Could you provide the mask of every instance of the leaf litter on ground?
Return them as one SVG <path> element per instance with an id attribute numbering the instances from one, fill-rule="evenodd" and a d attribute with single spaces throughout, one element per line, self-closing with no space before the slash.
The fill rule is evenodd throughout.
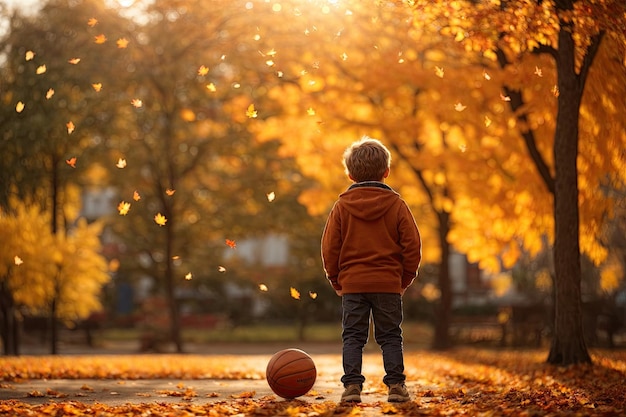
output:
<path id="1" fill-rule="evenodd" d="M 367 402 L 367 392 L 387 393 L 381 381 L 384 372 L 379 353 L 365 353 L 364 372 L 367 378 L 364 388 L 364 402 L 360 404 L 343 404 L 323 393 L 312 391 L 309 395 L 293 400 L 284 400 L 276 396 L 258 395 L 253 390 L 227 397 L 213 392 L 214 402 L 197 404 L 197 391 L 182 381 L 174 389 L 160 392 L 154 396 L 180 397 L 180 403 L 150 402 L 114 406 L 100 403 L 86 404 L 74 399 L 70 400 L 54 390 L 32 394 L 47 397 L 48 403 L 35 405 L 17 400 L 0 401 L 0 416 L 85 416 L 89 415 L 112 416 L 156 415 L 167 416 L 320 416 L 367 416 L 371 415 L 444 416 L 467 415 L 492 416 L 605 416 L 626 414 L 626 350 L 592 350 L 593 365 L 555 367 L 546 363 L 547 352 L 540 350 L 510 350 L 467 348 L 458 348 L 446 352 L 410 351 L 405 353 L 405 370 L 413 401 L 401 404 L 392 404 L 382 401 Z M 11 389 L 12 384 L 35 379 L 95 379 L 99 380 L 176 379 L 183 381 L 212 379 L 227 380 L 263 380 L 266 363 L 261 356 L 160 355 L 84 356 L 37 356 L 0 358 L 0 389 Z M 341 355 L 322 355 L 327 359 L 317 362 L 321 372 L 339 379 Z"/>

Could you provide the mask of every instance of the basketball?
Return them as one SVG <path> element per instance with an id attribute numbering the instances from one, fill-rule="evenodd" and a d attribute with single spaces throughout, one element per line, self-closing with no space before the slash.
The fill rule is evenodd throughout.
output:
<path id="1" fill-rule="evenodd" d="M 286 399 L 292 399 L 305 394 L 313 387 L 317 375 L 315 365 L 312 359 L 308 354 L 301 350 L 293 348 L 289 348 L 280 351 L 274 354 L 268 363 L 266 371 L 266 379 L 270 387 L 275 394 Z"/>

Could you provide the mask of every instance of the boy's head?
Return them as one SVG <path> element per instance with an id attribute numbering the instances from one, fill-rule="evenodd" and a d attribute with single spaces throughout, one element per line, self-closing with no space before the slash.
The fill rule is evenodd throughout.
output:
<path id="1" fill-rule="evenodd" d="M 391 160 L 391 155 L 389 151 L 380 141 L 364 136 L 362 139 L 350 145 L 345 151 L 343 157 L 343 162 L 346 173 L 352 181 L 356 182 L 373 181 L 381 181 L 388 176 Z"/>

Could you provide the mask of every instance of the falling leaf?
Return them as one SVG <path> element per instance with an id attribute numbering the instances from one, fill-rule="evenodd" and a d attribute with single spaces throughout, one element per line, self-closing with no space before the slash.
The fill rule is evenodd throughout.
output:
<path id="1" fill-rule="evenodd" d="M 170 196 L 175 195 L 173 194 L 177 191 L 173 189 L 168 189 L 170 188 L 166 189 L 166 195 Z"/>
<path id="2" fill-rule="evenodd" d="M 94 83 L 93 82 L 92 87 L 96 92 L 100 92 L 102 88 L 102 83 Z"/>
<path id="3" fill-rule="evenodd" d="M 209 83 L 211 84 L 207 84 L 206 87 L 210 92 L 216 92 L 216 87 L 214 83 Z"/>
<path id="4" fill-rule="evenodd" d="M 67 61 L 71 64 L 74 65 L 78 64 L 81 60 L 80 58 L 73 58 Z"/>
<path id="5" fill-rule="evenodd" d="M 30 61 L 30 60 L 34 59 L 35 54 L 34 52 L 29 50 L 25 54 L 25 59 L 26 61 Z"/>
<path id="6" fill-rule="evenodd" d="M 535 66 L 535 69 L 534 74 L 538 76 L 538 77 L 542 77 L 543 76 L 541 68 L 540 68 L 537 66 Z"/>
<path id="7" fill-rule="evenodd" d="M 25 108 L 25 104 L 23 102 L 19 101 L 16 105 L 16 111 L 17 113 L 21 113 L 24 109 Z"/>
<path id="8" fill-rule="evenodd" d="M 75 129 L 75 126 L 73 122 L 71 121 L 70 121 L 66 123 L 66 127 L 67 127 L 68 134 L 72 134 Z"/>
<path id="9" fill-rule="evenodd" d="M 90 18 L 87 23 L 90 27 L 94 27 L 98 22 L 99 21 L 95 18 Z"/>
<path id="10" fill-rule="evenodd" d="M 492 124 L 492 120 L 487 116 L 485 116 L 484 122 L 486 127 L 488 127 Z"/>
<path id="11" fill-rule="evenodd" d="M 256 118 L 257 116 L 257 112 L 255 108 L 254 104 L 250 104 L 247 109 L 246 114 L 247 117 L 252 118 Z"/>
<path id="12" fill-rule="evenodd" d="M 468 107 L 462 104 L 463 103 L 457 102 L 454 107 L 456 111 L 461 112 L 465 110 Z"/>
<path id="13" fill-rule="evenodd" d="M 226 272 L 226 268 L 222 266 L 219 266 L 218 268 L 218 272 L 222 272 L 220 273 Z"/>
<path id="14" fill-rule="evenodd" d="M 155 223 L 159 225 L 159 226 L 163 226 L 166 224 L 167 220 L 165 216 L 160 213 L 157 213 L 154 218 Z"/>
<path id="15" fill-rule="evenodd" d="M 559 89 L 557 85 L 554 85 L 551 91 L 552 93 L 555 97 L 559 97 L 560 93 Z"/>
<path id="16" fill-rule="evenodd" d="M 128 44 L 129 44 L 129 40 L 125 38 L 119 38 L 116 42 L 116 44 L 119 49 L 123 49 L 127 48 Z"/>
<path id="17" fill-rule="evenodd" d="M 46 71 L 47 70 L 46 65 L 40 65 L 36 70 L 36 74 L 39 75 L 44 74 Z"/>
<path id="18" fill-rule="evenodd" d="M 185 276 L 185 280 L 191 280 L 192 278 L 193 277 L 191 272 L 187 273 Z"/>
<path id="19" fill-rule="evenodd" d="M 268 67 L 272 67 L 276 64 L 275 63 L 273 60 L 269 59 L 270 60 L 266 60 L 265 63 Z"/>
<path id="20" fill-rule="evenodd" d="M 298 290 L 293 287 L 290 288 L 290 293 L 291 297 L 297 300 L 301 299 L 300 298 L 300 294 Z"/>
<path id="21" fill-rule="evenodd" d="M 491 81 L 491 76 L 485 71 L 483 71 L 483 75 L 484 79 L 489 81 L 490 79 Z"/>
<path id="22" fill-rule="evenodd" d="M 135 201 L 139 201 L 141 198 L 140 194 L 135 190 L 133 193 L 133 198 Z"/>
<path id="23" fill-rule="evenodd" d="M 347 61 L 348 57 L 348 56 L 345 52 L 341 54 L 341 58 L 343 61 Z"/>
<path id="24" fill-rule="evenodd" d="M 268 291 L 268 287 L 265 284 L 261 283 L 258 287 L 260 291 L 266 292 Z"/>
<path id="25" fill-rule="evenodd" d="M 139 108 L 143 106 L 143 104 L 142 100 L 136 98 L 132 100 L 131 103 L 134 107 Z"/>
<path id="26" fill-rule="evenodd" d="M 309 291 L 309 295 L 311 299 L 316 299 L 317 297 L 317 293 L 315 292 Z"/>
<path id="27" fill-rule="evenodd" d="M 94 37 L 94 42 L 97 44 L 101 44 L 105 43 L 107 39 L 105 35 L 103 34 L 101 34 Z"/>
<path id="28" fill-rule="evenodd" d="M 506 96 L 501 93 L 500 94 L 500 99 L 504 101 L 508 101 L 507 102 L 511 101 L 511 98 L 508 96 Z"/>
<path id="29" fill-rule="evenodd" d="M 314 116 L 316 113 L 314 109 L 310 107 L 310 108 L 307 109 L 307 114 L 310 116 Z"/>
<path id="30" fill-rule="evenodd" d="M 266 195 L 269 202 L 273 202 L 275 198 L 275 194 L 273 191 L 271 192 Z"/>
<path id="31" fill-rule="evenodd" d="M 207 75 L 209 71 L 209 68 L 204 65 L 201 65 L 198 70 L 198 75 L 203 76 Z"/>
<path id="32" fill-rule="evenodd" d="M 50 99 L 54 94 L 55 93 L 54 89 L 50 88 L 46 93 L 46 99 Z"/>
<path id="33" fill-rule="evenodd" d="M 443 78 L 444 76 L 444 69 L 441 67 L 436 66 L 435 69 L 435 73 L 439 78 Z"/>
<path id="34" fill-rule="evenodd" d="M 14 261 L 15 265 L 17 265 L 18 266 L 23 264 L 23 261 L 19 256 L 15 255 L 14 257 Z"/>
<path id="35" fill-rule="evenodd" d="M 236 247 L 236 242 L 234 240 L 226 239 L 225 242 L 226 245 L 233 249 L 237 248 Z"/>
<path id="36" fill-rule="evenodd" d="M 125 168 L 127 164 L 126 160 L 122 158 L 119 158 L 116 164 L 116 168 L 117 167 L 121 169 Z"/>
<path id="37" fill-rule="evenodd" d="M 119 214 L 124 216 L 127 215 L 131 207 L 131 203 L 125 202 L 126 201 L 121 201 L 118 205 L 117 209 L 118 209 Z"/>
<path id="38" fill-rule="evenodd" d="M 77 167 L 76 166 L 77 158 L 75 157 L 71 157 L 70 159 L 66 160 L 66 163 L 73 168 Z"/>

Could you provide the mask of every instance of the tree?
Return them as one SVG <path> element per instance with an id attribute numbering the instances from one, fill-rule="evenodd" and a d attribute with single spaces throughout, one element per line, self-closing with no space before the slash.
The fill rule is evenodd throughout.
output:
<path id="1" fill-rule="evenodd" d="M 504 70 L 518 64 L 530 55 L 546 53 L 555 60 L 557 107 L 552 148 L 553 166 L 552 170 L 540 150 L 540 146 L 531 126 L 524 125 L 522 135 L 532 159 L 548 190 L 553 194 L 555 289 L 555 331 L 548 359 L 550 363 L 563 365 L 591 361 L 583 338 L 580 282 L 581 278 L 579 229 L 581 196 L 579 186 L 580 171 L 578 167 L 581 114 L 586 83 L 594 61 L 606 37 L 615 38 L 608 50 L 614 51 L 614 57 L 604 61 L 615 71 L 612 75 L 623 78 L 623 28 L 624 2 L 609 1 L 590 4 L 576 1 L 506 1 L 497 4 L 484 2 L 473 4 L 449 3 L 439 9 L 423 2 L 414 2 L 416 22 L 421 26 L 431 16 L 444 27 L 445 31 L 466 44 L 469 50 L 481 51 L 497 60 Z M 505 83 L 504 87 L 519 122 L 528 122 L 531 111 L 525 105 L 522 96 L 529 93 L 522 88 L 511 87 Z M 590 182 L 591 190 L 597 189 L 605 179 L 604 174 Z M 616 67 L 611 62 L 616 60 L 621 63 Z M 602 110 L 597 108 L 589 111 L 595 113 Z M 609 109 L 608 116 L 615 114 Z"/>

